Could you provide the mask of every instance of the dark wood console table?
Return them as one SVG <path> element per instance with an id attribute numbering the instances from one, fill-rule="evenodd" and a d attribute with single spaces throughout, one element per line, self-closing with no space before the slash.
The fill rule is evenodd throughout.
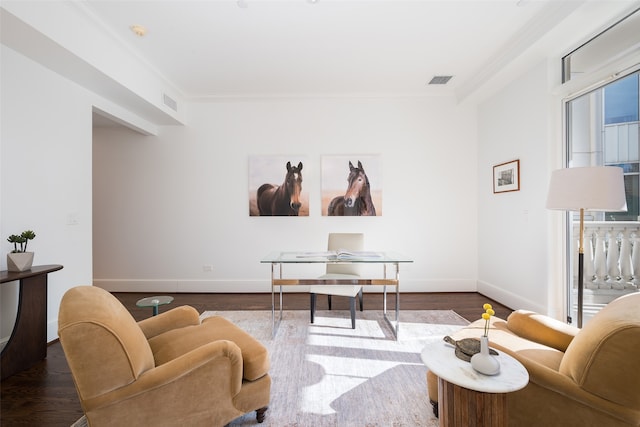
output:
<path id="1" fill-rule="evenodd" d="M 47 350 L 47 274 L 62 269 L 62 265 L 33 266 L 30 270 L 20 272 L 0 271 L 0 283 L 19 281 L 19 299 L 16 320 L 11 336 L 0 355 L 0 377 L 4 379 L 16 373 L 29 368 L 38 361 L 46 358 Z"/>

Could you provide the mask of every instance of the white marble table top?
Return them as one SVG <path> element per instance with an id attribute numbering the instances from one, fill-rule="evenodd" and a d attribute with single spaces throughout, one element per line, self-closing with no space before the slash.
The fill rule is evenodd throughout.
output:
<path id="1" fill-rule="evenodd" d="M 489 376 L 479 373 L 472 368 L 471 364 L 456 357 L 454 347 L 439 339 L 427 344 L 421 354 L 422 361 L 434 374 L 450 383 L 472 390 L 489 393 L 504 393 L 516 391 L 523 388 L 527 385 L 529 378 L 528 372 L 520 362 L 502 351 L 498 351 L 499 355 L 495 356 L 500 363 L 500 371 L 497 375 Z"/>

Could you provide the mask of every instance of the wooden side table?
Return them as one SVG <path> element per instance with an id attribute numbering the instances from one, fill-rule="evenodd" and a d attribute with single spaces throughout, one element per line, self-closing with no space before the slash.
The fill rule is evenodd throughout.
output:
<path id="1" fill-rule="evenodd" d="M 30 270 L 19 272 L 0 271 L 0 283 L 6 283 L 19 280 L 19 299 L 16 320 L 10 339 L 4 347 L 0 356 L 0 371 L 2 380 L 18 372 L 27 369 L 40 360 L 46 358 L 47 350 L 47 274 L 62 269 L 62 265 L 33 266 Z"/>
<path id="2" fill-rule="evenodd" d="M 480 374 L 472 368 L 470 363 L 457 358 L 453 347 L 440 340 L 429 344 L 422 350 L 421 357 L 424 363 L 433 373 L 439 377 L 438 388 L 438 408 L 441 427 L 448 426 L 464 427 L 481 426 L 495 426 L 506 427 L 508 423 L 508 413 L 506 393 L 516 391 L 525 387 L 529 379 L 528 373 L 522 364 L 509 355 L 501 351 L 497 357 L 500 363 L 500 371 L 497 375 L 491 376 Z"/>

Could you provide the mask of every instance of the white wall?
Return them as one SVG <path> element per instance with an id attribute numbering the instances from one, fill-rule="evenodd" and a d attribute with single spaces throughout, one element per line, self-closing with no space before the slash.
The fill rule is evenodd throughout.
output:
<path id="1" fill-rule="evenodd" d="M 68 288 L 81 284 L 92 284 L 91 214 L 91 97 L 87 91 L 51 72 L 3 45 L 0 52 L 2 58 L 1 65 L 1 187 L 0 232 L 2 243 L 1 269 L 6 270 L 6 254 L 13 248 L 5 239 L 26 229 L 35 230 L 36 238 L 28 247 L 35 252 L 34 265 L 62 264 L 64 269 L 49 275 L 48 288 L 48 340 L 57 338 L 57 318 L 60 299 Z M 16 311 L 18 282 L 11 282 L 0 287 L 0 299 L 3 342 L 7 340 L 12 329 Z M 78 225 L 67 225 L 68 215 L 76 216 Z"/>
<path id="2" fill-rule="evenodd" d="M 560 284 L 549 282 L 548 258 L 549 244 L 547 237 L 549 214 L 545 207 L 550 169 L 549 160 L 557 151 L 554 147 L 562 146 L 562 141 L 556 132 L 553 117 L 560 102 L 550 95 L 550 81 L 548 63 L 544 61 L 479 105 L 478 151 L 478 252 L 479 258 L 478 291 L 494 298 L 511 307 L 525 308 L 545 313 L 556 312 L 561 301 L 549 299 L 549 294 L 556 294 Z M 492 171 L 493 165 L 520 158 L 521 191 L 494 194 L 492 187 Z"/>
<path id="3" fill-rule="evenodd" d="M 260 259 L 273 250 L 322 250 L 325 246 L 328 231 L 364 231 L 368 249 L 400 251 L 416 261 L 402 269 L 402 291 L 452 291 L 475 290 L 477 273 L 476 226 L 476 120 L 474 108 L 457 106 L 450 98 L 414 99 L 375 99 L 334 98 L 213 102 L 189 104 L 189 126 L 163 128 L 159 136 L 143 136 L 124 129 L 100 128 L 94 134 L 94 283 L 111 290 L 240 292 L 245 291 L 270 291 L 268 265 L 260 264 Z M 322 217 L 320 211 L 320 156 L 334 154 L 381 154 L 383 169 L 383 216 L 372 218 Z M 310 195 L 310 217 L 293 218 L 248 216 L 248 156 L 255 155 L 290 155 L 293 162 L 306 155 L 303 189 Z M 213 265 L 213 272 L 203 272 L 203 265 Z"/>

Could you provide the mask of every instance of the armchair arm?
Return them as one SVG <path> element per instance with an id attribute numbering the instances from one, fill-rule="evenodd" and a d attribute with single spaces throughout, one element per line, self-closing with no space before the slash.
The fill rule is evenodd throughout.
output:
<path id="1" fill-rule="evenodd" d="M 560 351 L 565 352 L 568 346 L 580 330 L 577 328 L 554 319 L 534 312 L 523 310 L 516 310 L 507 319 L 507 326 L 510 331 L 521 337 L 556 349 Z"/>
<path id="2" fill-rule="evenodd" d="M 625 424 L 636 425 L 640 412 L 636 409 L 600 397 L 585 390 L 581 387 L 568 376 L 525 357 L 518 357 L 518 354 L 513 354 L 525 367 L 529 374 L 529 382 L 534 384 L 548 391 L 548 393 L 543 394 L 548 401 L 546 406 L 551 408 L 561 395 L 575 403 L 577 408 L 589 408 L 607 414 L 611 417 L 616 419 L 623 420 Z M 573 411 L 572 416 L 577 425 L 585 425 L 589 424 L 589 419 L 580 420 L 580 416 L 577 416 L 576 412 L 586 412 L 581 415 L 589 418 L 588 412 L 583 411 Z M 569 407 L 565 411 L 572 411 Z M 536 398 L 542 397 L 539 393 Z"/>
<path id="3" fill-rule="evenodd" d="M 86 412 L 99 411 L 107 407 L 112 409 L 111 414 L 126 413 L 130 410 L 142 412 L 148 407 L 150 412 L 168 408 L 175 411 L 176 406 L 186 406 L 188 400 L 201 400 L 212 394 L 217 399 L 221 399 L 221 395 L 230 401 L 241 390 L 243 364 L 241 350 L 235 343 L 223 339 L 206 344 L 160 366 L 147 371 L 132 383 L 104 394 L 84 401 L 83 406 Z M 150 406 L 140 402 L 153 402 Z M 113 411 L 113 406 L 120 407 L 117 411 Z M 195 395 L 184 394 L 187 392 Z"/>
<path id="4" fill-rule="evenodd" d="M 196 309 L 190 306 L 180 306 L 155 316 L 143 320 L 137 323 L 148 340 L 153 337 L 174 329 L 182 328 L 187 326 L 198 325 L 200 324 L 199 314 Z"/>

